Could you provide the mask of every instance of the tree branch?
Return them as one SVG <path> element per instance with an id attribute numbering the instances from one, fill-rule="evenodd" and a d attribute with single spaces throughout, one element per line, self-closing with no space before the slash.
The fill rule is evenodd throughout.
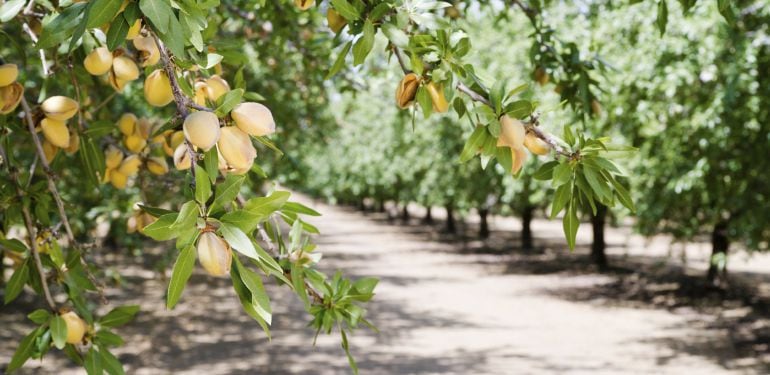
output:
<path id="1" fill-rule="evenodd" d="M 169 80 L 179 116 L 184 120 L 189 113 L 188 108 L 192 102 L 182 91 L 177 80 L 175 66 L 171 60 L 168 50 L 161 40 L 153 32 L 152 34 L 159 50 L 163 68 Z M 196 189 L 196 175 L 197 155 L 190 141 L 185 138 L 185 142 L 191 162 L 190 171 L 192 178 L 190 185 L 194 192 Z"/>
<path id="2" fill-rule="evenodd" d="M 46 157 L 41 143 L 36 133 L 31 109 L 25 97 L 22 95 L 21 102 L 27 126 L 34 143 L 36 154 L 47 180 L 48 190 L 54 198 L 60 218 L 65 230 L 69 244 L 75 248 L 79 248 L 70 224 L 64 205 L 63 201 L 54 180 L 54 174 L 50 168 L 50 164 Z M 104 285 L 96 280 L 95 276 L 91 272 L 86 261 L 81 254 L 79 258 L 90 281 L 97 287 L 97 291 L 103 304 L 107 304 L 108 302 L 103 291 Z"/>
<path id="3" fill-rule="evenodd" d="M 21 187 L 17 171 L 10 166 L 8 157 L 4 148 L 0 143 L 0 153 L 7 170 L 11 177 L 14 183 L 17 197 L 22 207 L 22 214 L 27 232 L 30 248 L 41 283 L 45 299 L 52 311 L 56 311 L 56 304 L 51 294 L 46 276 L 42 264 L 40 257 L 36 239 L 37 235 L 35 225 L 34 227 L 28 207 L 24 203 L 24 193 Z"/>

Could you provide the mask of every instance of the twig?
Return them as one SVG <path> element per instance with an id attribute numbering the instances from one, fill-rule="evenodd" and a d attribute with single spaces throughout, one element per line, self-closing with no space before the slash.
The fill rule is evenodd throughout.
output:
<path id="1" fill-rule="evenodd" d="M 0 154 L 8 172 L 14 182 L 16 193 L 22 207 L 22 214 L 28 236 L 31 251 L 35 264 L 38 273 L 40 278 L 44 296 L 51 310 L 56 312 L 56 304 L 51 294 L 46 276 L 42 265 L 36 240 L 37 234 L 30 215 L 28 207 L 23 203 L 24 199 L 24 194 L 19 181 L 18 174 L 15 169 L 10 166 L 6 151 L 2 145 L 0 145 Z"/>
<path id="2" fill-rule="evenodd" d="M 467 95 L 473 100 L 484 104 L 491 107 L 492 105 L 490 101 L 482 95 L 474 91 L 462 82 L 458 82 L 457 87 L 456 85 L 457 90 Z"/>
<path id="3" fill-rule="evenodd" d="M 403 72 L 406 74 L 410 72 L 405 63 L 399 49 L 394 45 L 392 45 L 392 49 L 396 57 L 398 62 L 401 67 Z"/>
<path id="4" fill-rule="evenodd" d="M 111 94 L 100 103 L 98 105 L 91 109 L 92 113 L 93 113 L 97 112 L 107 104 L 115 97 L 116 97 L 118 93 L 117 91 L 113 91 Z"/>
<path id="5" fill-rule="evenodd" d="M 74 69 L 71 57 L 68 61 L 68 67 L 70 71 L 70 76 L 75 90 L 77 102 L 79 103 L 83 103 L 79 86 L 76 76 L 74 72 Z M 78 127 L 81 133 L 85 130 L 85 122 L 83 118 L 83 110 L 82 105 L 79 105 L 77 110 L 78 120 Z"/>
<path id="6" fill-rule="evenodd" d="M 48 69 L 47 62 L 45 55 L 44 49 L 39 49 L 39 52 L 41 60 L 43 71 L 43 77 L 47 76 L 51 73 Z M 38 38 L 28 24 L 29 23 L 23 22 L 23 29 L 30 37 L 35 45 L 38 41 Z M 30 2 L 33 3 L 35 2 Z"/>
<path id="7" fill-rule="evenodd" d="M 167 48 L 157 36 L 156 34 L 152 33 L 154 39 L 159 49 L 161 59 L 164 70 L 169 80 L 179 116 L 184 120 L 187 116 L 189 112 L 188 107 L 191 102 L 182 91 L 178 83 L 174 65 L 171 60 Z M 196 175 L 197 155 L 190 141 L 185 138 L 185 144 L 187 148 L 191 164 L 190 170 L 192 178 L 190 185 L 194 192 L 196 189 Z"/>
<path id="8" fill-rule="evenodd" d="M 61 222 L 63 223 L 69 244 L 77 249 L 78 245 L 73 232 L 64 206 L 64 203 L 54 181 L 54 174 L 50 168 L 49 162 L 46 158 L 44 150 L 35 130 L 35 125 L 30 106 L 23 95 L 21 99 L 21 104 L 24 111 L 24 116 L 31 136 L 35 145 L 37 157 L 46 176 L 48 188 L 56 203 Z M 103 291 L 104 285 L 98 282 L 95 277 L 90 271 L 87 263 L 81 254 L 79 258 L 90 281 L 97 287 L 97 291 L 103 304 L 107 304 L 108 302 Z"/>

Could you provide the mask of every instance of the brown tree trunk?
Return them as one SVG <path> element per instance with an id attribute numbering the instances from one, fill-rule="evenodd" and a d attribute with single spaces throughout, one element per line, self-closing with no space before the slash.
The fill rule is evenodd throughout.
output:
<path id="1" fill-rule="evenodd" d="M 432 224 L 433 222 L 432 214 L 432 210 L 430 206 L 426 207 L 426 212 L 423 222 L 427 224 Z"/>
<path id="2" fill-rule="evenodd" d="M 446 230 L 448 233 L 455 234 L 456 232 L 456 225 L 455 221 L 453 207 L 450 205 L 445 206 L 445 207 L 447 215 L 446 222 Z"/>
<path id="3" fill-rule="evenodd" d="M 364 202 L 364 198 L 360 198 L 358 201 L 357 206 L 358 204 L 358 209 L 362 211 L 366 211 L 366 207 Z"/>
<path id="4" fill-rule="evenodd" d="M 0 286 L 5 286 L 5 270 L 4 261 L 5 251 L 0 251 Z"/>
<path id="5" fill-rule="evenodd" d="M 408 202 L 405 202 L 402 208 L 402 212 L 401 217 L 402 221 L 407 222 L 409 221 L 410 217 L 410 215 L 408 209 Z"/>
<path id="6" fill-rule="evenodd" d="M 383 200 L 378 200 L 377 207 L 377 211 L 380 213 L 385 212 L 385 201 Z"/>
<path id="7" fill-rule="evenodd" d="M 533 249 L 533 238 L 531 228 L 531 224 L 535 208 L 533 206 L 527 205 L 524 209 L 522 215 L 522 235 L 521 239 L 522 243 L 522 250 L 528 251 Z"/>
<path id="8" fill-rule="evenodd" d="M 712 233 L 712 255 L 710 260 L 710 264 L 707 275 L 707 280 L 710 285 L 716 285 L 717 283 L 726 281 L 727 275 L 727 267 L 721 268 L 713 261 L 718 257 L 726 257 L 728 253 L 730 244 L 727 232 L 727 222 L 722 221 L 716 224 Z"/>
<path id="9" fill-rule="evenodd" d="M 595 264 L 600 271 L 605 271 L 608 267 L 608 263 L 605 251 L 606 245 L 604 237 L 604 230 L 607 212 L 607 208 L 603 205 L 599 205 L 597 208 L 597 212 L 595 216 L 592 216 L 591 220 L 593 232 L 593 238 L 591 256 Z"/>
<path id="10" fill-rule="evenodd" d="M 490 234 L 488 222 L 488 218 L 489 210 L 487 209 L 479 209 L 478 212 L 480 217 L 479 236 L 480 238 L 484 239 L 488 238 Z"/>

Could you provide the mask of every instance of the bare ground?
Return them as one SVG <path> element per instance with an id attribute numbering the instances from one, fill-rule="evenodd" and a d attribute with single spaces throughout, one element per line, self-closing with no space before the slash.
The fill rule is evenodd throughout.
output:
<path id="1" fill-rule="evenodd" d="M 362 374 L 670 373 L 675 374 L 770 373 L 770 276 L 768 256 L 749 258 L 743 255 L 732 258 L 732 286 L 723 290 L 706 288 L 702 281 L 708 249 L 701 244 L 671 247 L 665 238 L 642 240 L 623 228 L 609 232 L 611 272 L 597 275 L 586 256 L 590 238 L 583 229 L 579 235 L 580 248 L 574 253 L 566 252 L 558 223 L 536 220 L 533 226 L 539 249 L 527 253 L 517 250 L 517 220 L 495 218 L 491 240 L 479 241 L 471 237 L 441 234 L 440 227 L 386 220 L 385 214 L 361 213 L 348 208 L 314 204 L 325 216 L 316 221 L 323 234 L 316 239 L 324 254 L 323 269 L 330 272 L 339 269 L 352 276 L 378 276 L 381 280 L 375 301 L 369 306 L 369 317 L 382 331 L 378 335 L 362 328 L 352 338 L 352 346 Z M 211 279 L 197 269 L 177 309 L 168 312 L 163 305 L 166 281 L 143 265 L 148 259 L 110 255 L 104 258 L 123 275 L 123 288 L 109 288 L 108 297 L 115 303 L 139 303 L 143 308 L 136 322 L 120 329 L 128 344 L 115 351 L 130 374 L 345 374 L 350 373 L 337 336 L 321 337 L 315 348 L 302 305 L 291 293 L 274 286 L 270 288 L 274 308 L 273 339 L 270 343 L 257 325 L 243 313 L 227 279 Z M 0 369 L 7 364 L 17 342 L 32 326 L 23 316 L 38 304 L 27 294 L 16 303 L 0 308 Z M 41 361 L 28 362 L 21 374 L 81 374 L 63 356 L 53 353 Z M 161 249 L 147 249 L 156 259 Z"/>

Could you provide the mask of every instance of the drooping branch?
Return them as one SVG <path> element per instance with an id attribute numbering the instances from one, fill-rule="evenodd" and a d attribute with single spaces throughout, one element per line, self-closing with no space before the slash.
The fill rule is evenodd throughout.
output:
<path id="1" fill-rule="evenodd" d="M 526 129 L 534 134 L 538 138 L 542 140 L 546 143 L 559 155 L 569 157 L 573 155 L 570 152 L 564 149 L 556 139 L 555 137 L 543 131 L 538 127 L 539 123 L 539 119 L 537 115 L 532 115 L 530 121 L 525 122 Z M 456 90 L 466 95 L 472 100 L 483 104 L 492 108 L 491 102 L 483 95 L 475 91 L 462 82 L 458 82 L 456 86 Z M 401 53 L 396 46 L 392 46 L 393 51 L 397 58 L 402 69 L 405 74 L 410 72 L 406 67 L 402 59 Z"/>
<path id="2" fill-rule="evenodd" d="M 171 59 L 168 51 L 164 43 L 152 32 L 154 40 L 158 47 L 163 68 L 170 82 L 172 92 L 177 109 L 177 112 L 183 121 L 187 116 L 189 112 L 188 108 L 192 102 L 182 91 L 179 85 L 176 74 L 176 68 Z M 196 175 L 197 155 L 190 141 L 185 138 L 185 143 L 191 163 L 190 172 L 192 177 L 190 185 L 194 192 L 196 189 Z"/>
<path id="3" fill-rule="evenodd" d="M 23 95 L 21 99 L 21 104 L 24 111 L 24 119 L 26 123 L 35 147 L 37 161 L 38 159 L 46 177 L 48 189 L 55 201 L 61 222 L 64 226 L 68 241 L 71 246 L 77 248 L 78 244 L 72 230 L 64 204 L 55 182 L 55 176 L 50 167 L 50 163 L 47 159 L 41 143 L 35 131 L 35 124 L 32 115 L 31 107 Z M 88 265 L 82 255 L 79 258 L 89 279 L 97 289 L 102 303 L 107 304 L 108 302 L 103 291 L 104 285 L 98 282 L 89 269 Z"/>
<path id="4" fill-rule="evenodd" d="M 4 147 L 0 143 L 0 156 L 14 184 L 16 190 L 16 194 L 22 207 L 22 215 L 28 236 L 28 240 L 36 269 L 40 278 L 44 296 L 51 310 L 56 312 L 56 304 L 52 296 L 48 285 L 48 281 L 44 272 L 38 249 L 36 228 L 33 222 L 28 208 L 24 203 L 24 193 L 22 189 L 16 169 L 11 167 Z"/>

